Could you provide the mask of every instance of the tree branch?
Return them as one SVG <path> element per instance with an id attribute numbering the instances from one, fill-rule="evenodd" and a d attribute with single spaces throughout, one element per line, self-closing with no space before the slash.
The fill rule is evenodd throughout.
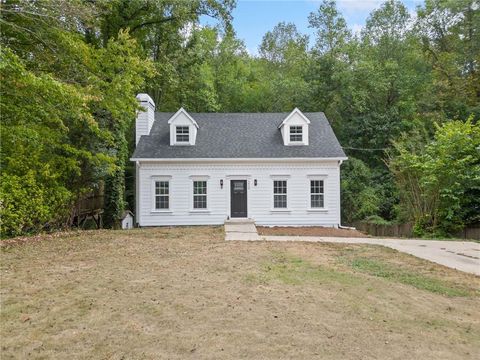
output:
<path id="1" fill-rule="evenodd" d="M 130 32 L 132 33 L 139 29 L 143 28 L 143 27 L 151 25 L 164 23 L 176 20 L 178 18 L 174 16 L 171 16 L 171 17 L 153 20 L 147 21 L 136 25 L 132 27 L 131 26 Z"/>

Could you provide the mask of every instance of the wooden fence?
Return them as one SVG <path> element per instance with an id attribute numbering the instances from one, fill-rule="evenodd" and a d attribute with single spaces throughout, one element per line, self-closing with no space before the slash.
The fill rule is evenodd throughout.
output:
<path id="1" fill-rule="evenodd" d="M 480 240 L 480 223 L 476 223 L 478 224 L 475 224 L 465 228 L 460 232 L 456 234 L 455 233 L 455 237 L 466 239 L 469 239 Z"/>
<path id="2" fill-rule="evenodd" d="M 356 222 L 352 225 L 358 230 L 373 236 L 392 237 L 413 237 L 413 223 L 396 224 L 386 225 L 381 225 L 365 222 Z M 456 238 L 467 239 L 480 240 L 480 223 L 479 223 L 468 226 L 461 231 L 453 236 Z"/>

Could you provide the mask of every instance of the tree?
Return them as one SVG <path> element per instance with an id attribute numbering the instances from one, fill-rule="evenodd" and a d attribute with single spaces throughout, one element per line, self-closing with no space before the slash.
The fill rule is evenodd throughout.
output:
<path id="1" fill-rule="evenodd" d="M 351 37 L 351 32 L 349 31 L 345 20 L 336 7 L 336 2 L 333 0 L 324 0 L 317 11 L 310 13 L 308 18 L 310 27 L 316 30 L 315 36 L 316 38 L 315 48 L 316 52 L 323 55 L 328 54 L 334 56 L 339 54 L 343 48 L 349 41 Z"/>
<path id="2" fill-rule="evenodd" d="M 459 121 L 451 121 L 437 127 L 433 140 L 421 147 L 412 142 L 411 138 L 407 137 L 395 143 L 395 152 L 391 154 L 389 161 L 389 167 L 394 175 L 401 195 L 402 204 L 415 224 L 415 230 L 418 235 L 422 235 L 426 233 L 443 235 L 455 232 L 467 224 L 472 223 L 480 219 L 480 126 L 473 123 L 471 118 L 465 122 Z"/>
<path id="3" fill-rule="evenodd" d="M 447 1 L 443 0 L 427 0 L 418 12 L 418 20 L 416 26 L 417 31 L 421 34 L 423 49 L 426 58 L 431 66 L 432 78 L 432 86 L 431 91 L 436 94 L 435 99 L 431 99 L 429 104 L 430 112 L 438 113 L 437 117 L 450 118 L 465 118 L 473 114 L 476 119 L 480 118 L 480 73 L 479 69 L 480 55 L 480 9 L 478 1 L 470 0 Z"/>
<path id="4" fill-rule="evenodd" d="M 325 112 L 338 131 L 343 125 L 336 123 L 342 120 L 342 116 L 338 114 L 337 109 L 339 105 L 340 95 L 340 89 L 345 86 L 346 75 L 350 66 L 349 53 L 351 49 L 348 44 L 351 40 L 351 33 L 348 29 L 345 20 L 337 9 L 335 1 L 324 0 L 316 12 L 312 12 L 309 16 L 309 26 L 315 30 L 315 45 L 311 53 L 312 58 L 310 64 L 307 77 L 309 80 L 309 99 L 308 108 L 313 111 L 321 110 Z"/>
<path id="5" fill-rule="evenodd" d="M 2 236 L 13 236 L 45 228 L 65 225 L 76 196 L 90 189 L 102 174 L 108 172 L 114 159 L 106 154 L 96 152 L 97 146 L 111 139 L 108 132 L 102 130 L 89 111 L 89 97 L 73 85 L 61 83 L 48 75 L 38 76 L 27 70 L 21 60 L 7 48 L 1 51 L 0 79 L 1 93 L 0 107 L 2 118 L 0 129 L 2 136 L 0 163 L 1 172 L 0 189 L 0 215 Z"/>
<path id="6" fill-rule="evenodd" d="M 355 221 L 363 220 L 370 216 L 379 214 L 380 209 L 380 203 L 382 198 L 380 192 L 382 189 L 374 184 L 371 170 L 360 160 L 351 157 L 341 166 L 341 197 L 342 223 L 351 224 Z"/>
<path id="7" fill-rule="evenodd" d="M 44 207 L 32 221 L 28 220 L 29 215 L 21 212 L 21 203 L 9 202 L 5 191 L 4 204 L 12 205 L 4 208 L 4 217 L 18 219 L 18 226 L 2 228 L 2 235 L 33 231 L 66 223 L 73 213 L 68 211 L 85 194 L 94 190 L 103 181 L 116 177 L 118 186 L 107 186 L 105 218 L 111 225 L 123 208 L 124 204 L 123 191 L 124 168 L 128 153 L 126 146 L 126 130 L 134 118 L 138 106 L 135 96 L 146 78 L 154 73 L 150 62 L 141 58 L 136 42 L 123 30 L 102 49 L 84 42 L 81 24 L 93 21 L 83 9 L 91 10 L 93 5 L 77 2 L 70 4 L 53 1 L 48 3 L 42 2 L 7 2 L 2 10 L 2 20 L 7 36 L 2 86 L 2 152 L 6 156 L 2 168 L 2 176 L 11 176 L 5 182 L 6 186 L 18 186 L 18 177 L 26 177 L 33 189 L 37 189 L 41 199 L 48 197 L 53 201 L 44 201 Z M 48 222 L 43 213 L 52 215 Z M 64 105 L 65 111 L 57 110 Z M 75 6 L 75 11 L 71 12 L 71 6 Z M 21 201 L 19 195 L 15 201 Z"/>
<path id="8" fill-rule="evenodd" d="M 259 48 L 260 56 L 259 60 L 253 60 L 253 66 L 257 71 L 258 81 L 257 88 L 262 93 L 255 96 L 262 96 L 263 103 L 261 111 L 290 111 L 297 107 L 302 108 L 306 101 L 307 95 L 306 73 L 307 65 L 309 60 L 307 51 L 308 43 L 308 36 L 300 34 L 294 24 L 281 22 L 275 26 L 273 30 L 266 33 Z"/>

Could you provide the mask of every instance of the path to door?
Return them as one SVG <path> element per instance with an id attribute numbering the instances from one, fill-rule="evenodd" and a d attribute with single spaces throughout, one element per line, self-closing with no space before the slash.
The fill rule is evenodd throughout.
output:
<path id="1" fill-rule="evenodd" d="M 250 219 L 241 219 L 233 218 L 225 221 L 225 240 L 234 240 L 251 241 L 255 241 L 262 240 L 258 234 L 255 225 L 254 221 Z"/>
<path id="2" fill-rule="evenodd" d="M 261 241 L 295 241 L 318 242 L 337 243 L 360 244 L 382 245 L 427 260 L 452 268 L 462 271 L 475 274 L 480 276 L 480 243 L 464 241 L 450 241 L 403 239 L 377 238 L 351 238 L 329 237 L 301 236 L 259 236 L 256 230 L 255 223 L 251 220 L 241 222 L 234 220 L 225 223 L 226 240 Z"/>

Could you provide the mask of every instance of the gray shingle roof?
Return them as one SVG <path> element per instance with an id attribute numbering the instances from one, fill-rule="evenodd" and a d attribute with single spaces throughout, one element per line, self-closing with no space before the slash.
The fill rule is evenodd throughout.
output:
<path id="1" fill-rule="evenodd" d="M 319 112 L 303 114 L 312 122 L 309 126 L 309 146 L 284 146 L 281 133 L 278 127 L 289 113 L 189 113 L 197 122 L 199 126 L 195 146 L 170 146 L 169 128 L 168 121 L 174 113 L 166 113 L 156 112 L 153 126 L 149 135 L 141 137 L 132 158 L 226 158 L 293 158 L 306 157 L 331 158 L 346 157 L 324 113 Z"/>

